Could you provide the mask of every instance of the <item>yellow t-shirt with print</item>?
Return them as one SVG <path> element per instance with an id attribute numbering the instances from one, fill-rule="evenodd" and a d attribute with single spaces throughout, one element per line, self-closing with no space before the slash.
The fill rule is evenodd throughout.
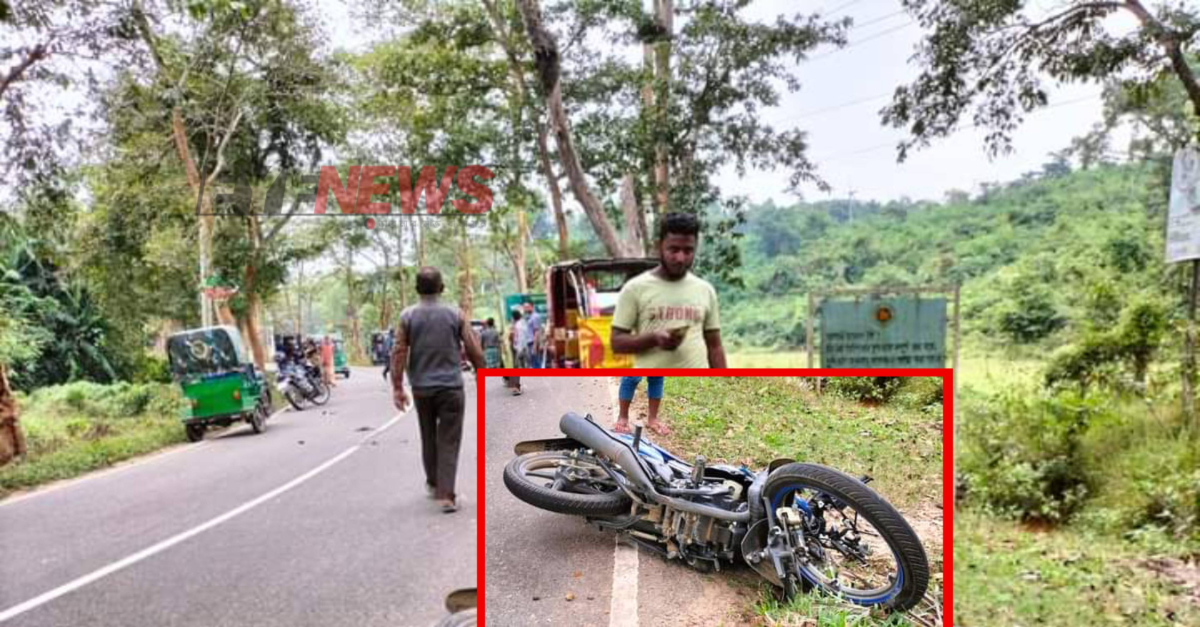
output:
<path id="1" fill-rule="evenodd" d="M 635 368 L 709 368 L 703 331 L 719 329 L 719 315 L 717 295 L 710 283 L 690 273 L 680 280 L 670 281 L 659 277 L 653 269 L 630 279 L 620 291 L 612 323 L 614 328 L 626 329 L 636 334 L 687 327 L 685 339 L 673 352 L 656 347 L 635 356 Z"/>

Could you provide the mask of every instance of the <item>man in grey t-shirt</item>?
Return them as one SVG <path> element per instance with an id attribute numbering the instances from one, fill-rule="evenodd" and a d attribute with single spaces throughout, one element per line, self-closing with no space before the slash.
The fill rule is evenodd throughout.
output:
<path id="1" fill-rule="evenodd" d="M 477 369 L 484 367 L 484 358 L 477 338 L 467 319 L 457 308 L 439 302 L 438 298 L 444 289 L 441 273 L 434 267 L 422 267 L 417 275 L 416 286 L 421 301 L 403 311 L 391 360 L 394 403 L 401 411 L 407 411 L 408 397 L 403 388 L 403 375 L 408 372 L 419 421 L 427 493 L 436 499 L 445 513 L 457 511 L 459 502 L 454 492 L 458 456 L 462 435 L 464 408 L 463 380 L 460 359 L 462 347 Z"/>

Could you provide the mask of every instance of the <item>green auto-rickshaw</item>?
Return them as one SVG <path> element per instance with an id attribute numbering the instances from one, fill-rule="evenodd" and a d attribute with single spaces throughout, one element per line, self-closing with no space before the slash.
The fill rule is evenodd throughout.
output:
<path id="1" fill-rule="evenodd" d="M 272 406 L 269 387 L 252 362 L 248 359 L 238 330 L 231 326 L 217 326 L 184 331 L 173 335 L 167 340 L 167 350 L 172 375 L 179 384 L 188 403 L 182 418 L 189 441 L 195 442 L 201 440 L 206 429 L 211 426 L 227 426 L 236 421 L 245 420 L 257 434 L 263 431 Z"/>
<path id="2" fill-rule="evenodd" d="M 350 376 L 350 370 L 344 344 L 344 342 L 341 337 L 333 337 L 334 349 L 334 372 L 342 374 L 347 380 Z"/>

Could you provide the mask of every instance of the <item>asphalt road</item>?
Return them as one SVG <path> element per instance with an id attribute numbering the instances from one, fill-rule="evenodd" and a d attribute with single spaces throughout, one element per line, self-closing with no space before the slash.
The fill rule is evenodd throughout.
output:
<path id="1" fill-rule="evenodd" d="M 742 625 L 749 596 L 755 595 L 754 580 L 743 568 L 734 573 L 701 574 L 675 561 L 668 561 L 652 553 L 619 547 L 633 552 L 614 569 L 615 535 L 586 525 L 582 519 L 540 510 L 515 498 L 503 484 L 503 466 L 514 457 L 513 446 L 523 440 L 562 437 L 557 422 L 564 412 L 591 413 L 601 424 L 612 426 L 614 402 L 609 377 L 522 377 L 524 395 L 512 397 L 499 378 L 486 379 L 485 487 L 486 491 L 486 618 L 488 627 L 536 625 L 569 625 L 581 627 L 680 626 Z"/>
<path id="2" fill-rule="evenodd" d="M 467 380 L 466 418 L 457 487 L 466 505 L 455 514 L 443 514 L 423 492 L 419 434 L 413 409 L 398 418 L 380 368 L 355 368 L 350 379 L 340 381 L 326 407 L 284 412 L 268 420 L 266 433 L 255 436 L 245 424 L 122 467 L 0 503 L 0 617 L 50 592 L 49 600 L 1 622 L 7 627 L 169 626 L 430 626 L 444 615 L 443 596 L 455 589 L 476 585 L 476 407 L 474 382 Z"/>

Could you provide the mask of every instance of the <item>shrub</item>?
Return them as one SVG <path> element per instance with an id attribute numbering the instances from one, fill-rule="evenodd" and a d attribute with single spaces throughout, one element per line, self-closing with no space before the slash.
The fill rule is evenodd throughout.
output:
<path id="1" fill-rule="evenodd" d="M 892 398 L 902 385 L 902 378 L 898 377 L 830 377 L 827 388 L 838 395 L 855 400 L 863 401 L 886 402 Z"/>
<path id="2" fill-rule="evenodd" d="M 932 406 L 943 404 L 943 382 L 941 378 L 935 377 L 907 377 L 902 380 L 901 389 L 896 399 L 902 404 L 910 408 L 921 409 Z"/>
<path id="3" fill-rule="evenodd" d="M 1056 522 L 1064 522 L 1078 510 L 1092 490 L 1080 455 L 1080 439 L 1089 425 L 1104 409 L 1099 402 L 1068 393 L 1027 397 L 1018 392 L 1001 394 L 964 408 L 960 433 L 963 449 L 959 464 L 969 486 L 969 498 L 1000 516 Z"/>

